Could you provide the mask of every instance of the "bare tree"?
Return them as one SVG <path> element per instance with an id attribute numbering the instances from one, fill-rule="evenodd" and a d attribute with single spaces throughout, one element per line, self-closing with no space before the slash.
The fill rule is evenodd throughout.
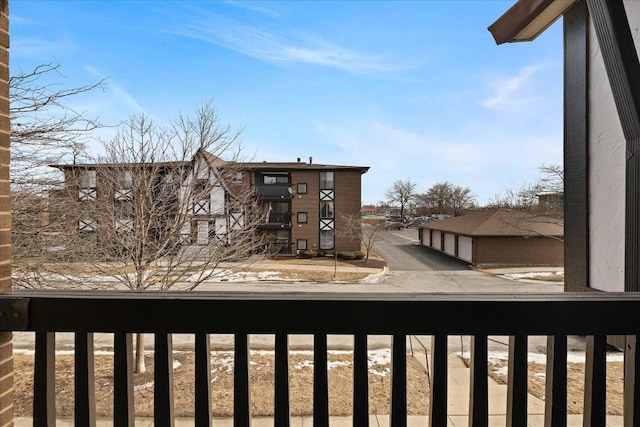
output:
<path id="1" fill-rule="evenodd" d="M 475 207 L 475 197 L 470 188 L 466 187 L 457 186 L 447 181 L 434 184 L 425 193 L 417 195 L 415 199 L 420 206 L 429 210 L 433 213 L 437 213 L 442 214 L 449 213 L 454 216 L 458 216 L 465 210 Z"/>
<path id="2" fill-rule="evenodd" d="M 412 200 L 415 194 L 416 183 L 411 182 L 411 179 L 405 180 L 396 180 L 386 192 L 385 195 L 390 204 L 396 204 L 400 206 L 400 215 L 403 220 L 404 218 L 404 213 L 406 205 Z"/>
<path id="3" fill-rule="evenodd" d="M 546 202 L 544 207 L 545 215 L 561 218 L 563 216 L 562 199 L 562 195 L 564 188 L 564 173 L 561 165 L 553 164 L 545 165 L 544 163 L 539 167 L 540 175 L 533 183 L 523 183 L 515 186 L 507 187 L 503 195 L 496 195 L 485 207 L 507 207 L 513 209 L 528 210 L 532 211 L 541 209 L 540 202 L 541 198 L 545 198 Z"/>
<path id="4" fill-rule="evenodd" d="M 170 290 L 190 291 L 208 280 L 214 280 L 250 265 L 262 257 L 254 254 L 264 243 L 256 230 L 258 224 L 263 222 L 264 213 L 247 180 L 242 178 L 240 132 L 219 124 L 217 113 L 211 102 L 206 102 L 191 116 L 182 115 L 168 127 L 158 127 L 145 115 L 135 116 L 120 127 L 115 137 L 103 143 L 105 152 L 93 163 L 61 166 L 66 176 L 66 187 L 59 202 L 67 205 L 67 225 L 59 232 L 65 239 L 56 253 L 56 257 L 79 261 L 92 273 L 85 278 L 95 287 L 108 286 L 138 291 L 155 290 Z M 136 341 L 136 372 L 145 371 L 143 335 L 138 334 Z M 49 264 L 50 270 L 40 268 L 39 276 L 51 280 L 55 264 Z M 74 286 L 74 278 L 67 275 L 59 280 L 63 286 Z"/>
<path id="5" fill-rule="evenodd" d="M 83 154 L 85 141 L 92 131 L 102 126 L 96 118 L 90 117 L 83 111 L 78 111 L 70 107 L 70 102 L 79 95 L 105 88 L 105 79 L 89 85 L 67 88 L 61 84 L 62 76 L 59 63 L 40 64 L 29 72 L 19 72 L 10 77 L 9 85 L 10 89 L 11 140 L 12 154 L 11 164 L 12 230 L 13 262 L 17 270 L 32 270 L 46 255 L 57 217 L 49 218 L 45 215 L 48 208 L 48 192 L 60 184 L 59 178 L 48 165 L 62 161 L 76 162 Z"/>
<path id="6" fill-rule="evenodd" d="M 382 234 L 380 233 L 383 229 L 382 224 L 373 225 L 367 223 L 363 223 L 362 219 L 358 214 L 348 215 L 341 214 L 343 221 L 343 225 L 338 233 L 342 236 L 353 239 L 357 239 L 361 242 L 365 249 L 365 263 L 369 263 L 369 256 L 376 242 L 382 239 Z"/>

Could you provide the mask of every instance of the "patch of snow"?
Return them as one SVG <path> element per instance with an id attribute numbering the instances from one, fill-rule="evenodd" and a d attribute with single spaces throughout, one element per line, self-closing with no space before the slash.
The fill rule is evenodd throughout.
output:
<path id="1" fill-rule="evenodd" d="M 295 365 L 294 364 L 294 369 L 300 370 L 306 367 L 314 368 L 313 367 L 314 365 L 313 360 L 304 360 L 304 361 Z"/>
<path id="2" fill-rule="evenodd" d="M 339 367 L 342 366 L 349 366 L 352 364 L 351 361 L 328 361 L 327 366 L 328 364 L 328 370 L 334 369 Z"/>
<path id="3" fill-rule="evenodd" d="M 549 272 L 536 272 L 514 273 L 507 273 L 500 276 L 501 277 L 513 280 L 529 279 L 534 278 L 538 279 L 543 278 L 549 278 L 551 279 L 557 277 L 564 277 L 564 271 L 553 271 Z"/>
<path id="4" fill-rule="evenodd" d="M 493 372 L 499 375 L 507 376 L 508 374 L 508 366 L 504 366 L 498 369 L 495 369 Z"/>
<path id="5" fill-rule="evenodd" d="M 151 388 L 154 386 L 154 382 L 148 382 L 140 385 L 134 386 L 134 391 L 136 391 L 144 389 Z"/>
<path id="6" fill-rule="evenodd" d="M 508 362 L 508 352 L 500 351 L 488 351 L 488 364 L 499 364 Z M 586 356 L 584 352 L 575 352 L 571 351 L 567 353 L 567 362 L 578 363 L 586 363 Z M 527 359 L 529 363 L 546 364 L 546 354 L 528 352 Z M 624 354 L 621 352 L 607 352 L 606 360 L 609 362 L 620 362 L 624 361 Z M 470 352 L 455 352 L 461 357 L 466 360 L 469 360 L 470 356 Z"/>

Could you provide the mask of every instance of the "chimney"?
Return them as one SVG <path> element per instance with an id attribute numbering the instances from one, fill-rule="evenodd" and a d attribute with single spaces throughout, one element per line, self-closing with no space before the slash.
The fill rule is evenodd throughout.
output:
<path id="1" fill-rule="evenodd" d="M 300 163 L 301 162 L 301 158 L 299 156 L 297 159 L 297 163 Z"/>
<path id="2" fill-rule="evenodd" d="M 309 159 L 309 163 L 311 166 L 313 159 L 314 158 L 310 156 Z"/>

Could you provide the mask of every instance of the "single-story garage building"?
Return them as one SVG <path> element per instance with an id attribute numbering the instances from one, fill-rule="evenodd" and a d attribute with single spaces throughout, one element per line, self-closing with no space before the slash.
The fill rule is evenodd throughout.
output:
<path id="1" fill-rule="evenodd" d="M 466 215 L 444 220 L 427 223 L 419 228 L 419 238 L 420 244 L 478 266 L 562 266 L 564 253 L 563 236 L 563 221 L 536 213 L 501 208 L 470 212 Z"/>

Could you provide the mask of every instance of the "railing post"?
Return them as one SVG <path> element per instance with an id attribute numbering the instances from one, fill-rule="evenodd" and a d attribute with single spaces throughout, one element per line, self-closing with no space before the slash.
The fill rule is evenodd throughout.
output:
<path id="1" fill-rule="evenodd" d="M 605 335 L 586 336 L 586 352 L 585 375 L 583 426 L 588 427 L 605 425 L 606 421 L 606 350 L 607 344 Z"/>
<path id="2" fill-rule="evenodd" d="M 327 350 L 327 335 L 318 333 L 314 335 L 314 370 L 313 393 L 313 427 L 328 427 L 329 423 L 328 390 L 328 379 Z M 354 379 L 355 377 L 355 365 L 354 367 Z"/>
<path id="3" fill-rule="evenodd" d="M 369 427 L 368 390 L 368 365 L 367 342 L 367 335 L 363 333 L 359 333 L 354 335 L 354 370 L 353 423 L 354 426 L 362 426 Z"/>
<path id="4" fill-rule="evenodd" d="M 448 337 L 445 335 L 435 335 L 432 339 L 432 343 L 431 350 L 432 354 L 430 380 L 431 378 L 430 391 L 429 420 L 430 427 L 447 426 L 447 391 Z"/>
<path id="5" fill-rule="evenodd" d="M 134 412 L 134 408 L 133 351 L 133 335 L 130 333 L 114 333 L 114 418 L 113 423 L 114 427 L 127 426 L 133 427 L 135 423 Z"/>
<path id="6" fill-rule="evenodd" d="M 195 421 L 197 426 L 207 427 L 211 427 L 211 375 L 210 352 L 210 338 L 209 334 L 203 333 L 197 333 L 195 337 Z"/>
<path id="7" fill-rule="evenodd" d="M 640 393 L 636 393 L 637 386 L 640 385 L 640 353 L 637 349 L 637 335 L 631 335 L 626 337 L 624 360 L 624 427 L 635 427 L 640 419 Z"/>
<path id="8" fill-rule="evenodd" d="M 478 427 L 484 427 L 488 426 L 488 374 L 487 369 L 488 365 L 487 344 L 488 335 L 476 335 L 471 337 L 470 370 L 470 389 L 469 412 L 469 426 Z"/>
<path id="9" fill-rule="evenodd" d="M 249 360 L 249 336 L 245 333 L 237 333 L 234 339 L 234 427 L 248 427 L 251 425 L 250 402 Z"/>
<path id="10" fill-rule="evenodd" d="M 56 426 L 55 373 L 55 333 L 51 332 L 36 332 L 34 371 L 33 419 L 33 423 L 34 427 Z"/>
<path id="11" fill-rule="evenodd" d="M 507 407 L 507 427 L 512 427 L 523 426 L 527 424 L 528 390 L 528 366 L 527 351 L 528 337 L 525 335 L 509 336 L 508 384 Z"/>
<path id="12" fill-rule="evenodd" d="M 545 427 L 566 427 L 567 423 L 567 335 L 558 335 L 556 336 L 549 336 L 547 340 L 546 392 L 545 393 Z"/>
<path id="13" fill-rule="evenodd" d="M 75 426 L 91 427 L 96 425 L 95 389 L 94 348 L 93 333 L 79 332 L 75 332 L 75 369 L 74 373 L 75 393 L 74 411 L 75 415 Z"/>
<path id="14" fill-rule="evenodd" d="M 275 339 L 275 414 L 274 421 L 276 426 L 288 427 L 290 424 L 289 385 L 289 366 L 288 368 L 289 357 L 288 335 L 284 333 L 277 333 Z"/>
<path id="15" fill-rule="evenodd" d="M 407 425 L 407 399 L 406 344 L 406 336 L 403 334 L 394 334 L 392 338 L 392 343 L 391 378 L 392 382 L 391 391 L 391 408 L 390 421 L 391 427 L 403 427 Z"/>
<path id="16" fill-rule="evenodd" d="M 155 334 L 154 351 L 154 425 L 158 427 L 173 427 L 175 423 L 174 414 L 173 381 L 172 334 L 158 332 Z"/>

